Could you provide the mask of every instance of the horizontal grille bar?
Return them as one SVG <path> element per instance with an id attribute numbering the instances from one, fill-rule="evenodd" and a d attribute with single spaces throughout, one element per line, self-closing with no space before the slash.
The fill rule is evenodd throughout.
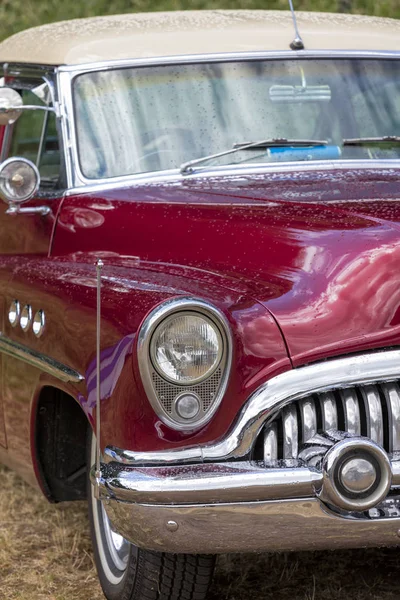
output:
<path id="1" fill-rule="evenodd" d="M 354 435 L 367 437 L 383 447 L 388 453 L 400 451 L 400 385 L 396 382 L 391 382 L 340 389 L 312 395 L 288 405 L 269 423 L 263 428 L 261 435 L 262 444 L 258 441 L 255 447 L 254 459 L 268 462 L 284 459 L 296 459 L 303 445 L 317 433 L 327 432 L 331 430 L 340 430 Z"/>

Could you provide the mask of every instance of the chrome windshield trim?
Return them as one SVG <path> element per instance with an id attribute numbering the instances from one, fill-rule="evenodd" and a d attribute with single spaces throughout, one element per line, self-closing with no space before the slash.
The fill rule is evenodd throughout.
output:
<path id="1" fill-rule="evenodd" d="M 83 72 L 88 72 L 93 71 L 141 66 L 167 65 L 174 64 L 182 64 L 194 62 L 208 62 L 242 60 L 269 60 L 289 58 L 293 60 L 307 58 L 375 58 L 400 59 L 400 51 L 372 50 L 304 50 L 300 51 L 286 50 L 277 51 L 259 50 L 261 51 L 212 53 L 160 56 L 155 56 L 143 58 L 102 61 L 70 65 L 63 65 L 58 68 L 60 72 L 72 73 L 74 76 Z"/>
<path id="2" fill-rule="evenodd" d="M 18 359 L 51 375 L 64 382 L 68 382 L 79 383 L 85 379 L 80 373 L 58 361 L 48 356 L 14 341 L 7 337 L 2 333 L 0 333 L 0 352 L 7 355 Z"/>
<path id="3" fill-rule="evenodd" d="M 182 175 L 178 169 L 125 176 L 99 180 L 86 180 L 66 191 L 67 196 L 80 194 L 113 190 L 117 187 L 120 189 L 138 186 L 165 183 L 176 183 L 187 182 L 194 179 L 202 179 L 214 177 L 227 177 L 231 176 L 240 177 L 247 177 L 280 173 L 347 170 L 370 170 L 374 169 L 387 170 L 400 169 L 400 159 L 380 160 L 348 160 L 326 161 L 302 161 L 283 163 L 270 163 L 203 167 L 192 174 Z"/>
<path id="4" fill-rule="evenodd" d="M 72 89 L 72 84 L 75 77 L 89 72 L 119 68 L 140 67 L 163 65 L 175 65 L 193 63 L 220 62 L 288 59 L 293 60 L 320 58 L 332 59 L 339 58 L 351 58 L 368 59 L 381 58 L 393 60 L 400 60 L 400 51 L 359 51 L 345 50 L 337 51 L 331 50 L 309 51 L 305 50 L 297 51 L 290 50 L 273 52 L 269 51 L 251 52 L 218 53 L 154 57 L 139 59 L 132 59 L 105 61 L 74 65 L 66 65 L 58 67 L 56 73 L 59 88 L 64 148 L 66 159 L 67 182 L 70 194 L 75 193 L 85 186 L 85 191 L 100 191 L 99 186 L 109 185 L 113 187 L 133 183 L 174 181 L 182 179 L 179 168 L 169 171 L 131 175 L 109 179 L 98 179 L 94 180 L 85 178 L 80 168 L 77 147 L 76 125 L 73 106 Z M 330 167 L 323 161 L 317 161 L 307 167 L 313 171 L 321 165 L 325 168 L 339 168 L 335 165 Z M 286 168 L 296 170 L 305 170 L 304 162 L 299 163 L 287 163 Z M 273 172 L 280 172 L 281 168 L 285 168 L 285 164 L 277 165 L 269 165 L 269 169 Z M 388 164 L 392 161 L 372 161 L 369 165 L 361 168 L 373 168 L 372 162 Z M 237 168 L 231 167 L 224 172 L 237 174 Z M 354 168 L 351 161 L 342 161 L 350 168 Z M 205 176 L 209 177 L 212 170 L 208 167 L 205 171 Z M 394 158 L 395 167 L 400 165 L 400 161 Z M 185 179 L 189 179 L 190 175 L 184 175 Z M 254 173 L 252 168 L 249 173 Z M 260 167 L 265 169 L 266 165 Z"/>
<path id="5" fill-rule="evenodd" d="M 380 381 L 393 381 L 400 377 L 400 350 L 392 350 L 335 359 L 298 368 L 282 373 L 263 384 L 247 401 L 229 434 L 222 441 L 204 446 L 155 452 L 135 452 L 108 447 L 105 451 L 105 460 L 109 462 L 115 461 L 127 464 L 161 464 L 187 462 L 201 459 L 205 462 L 209 462 L 242 458 L 249 455 L 255 440 L 265 422 L 289 403 L 314 393 L 326 392 L 332 389 L 342 389 L 356 385 L 365 385 Z"/>

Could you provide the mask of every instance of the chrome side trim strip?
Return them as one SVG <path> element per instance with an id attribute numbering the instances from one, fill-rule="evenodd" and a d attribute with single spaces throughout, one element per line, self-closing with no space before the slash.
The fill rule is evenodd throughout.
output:
<path id="1" fill-rule="evenodd" d="M 219 442 L 205 446 L 154 452 L 138 452 L 109 448 L 105 449 L 105 460 L 109 462 L 113 460 L 127 464 L 162 464 L 194 461 L 202 460 L 208 462 L 244 457 L 249 454 L 256 438 L 267 419 L 272 417 L 285 406 L 293 401 L 314 393 L 324 392 L 334 389 L 343 389 L 356 385 L 366 385 L 381 381 L 393 381 L 400 377 L 400 350 L 391 350 L 341 358 L 294 369 L 283 373 L 271 379 L 261 386 L 248 400 L 227 437 Z"/>
<path id="2" fill-rule="evenodd" d="M 4 334 L 0 333 L 0 352 L 12 357 L 16 358 L 49 374 L 64 382 L 68 382 L 79 383 L 84 380 L 83 376 L 75 370 L 52 358 L 16 342 L 5 336 Z"/>

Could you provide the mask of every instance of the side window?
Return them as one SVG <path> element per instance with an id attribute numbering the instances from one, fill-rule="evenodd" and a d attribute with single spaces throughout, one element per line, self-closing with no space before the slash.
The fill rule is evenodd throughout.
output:
<path id="1" fill-rule="evenodd" d="M 56 124 L 56 118 L 54 113 L 40 110 L 25 110 L 21 115 L 14 125 L 11 138 L 11 142 L 8 154 L 11 157 L 19 156 L 30 160 L 38 167 L 41 178 L 41 188 L 46 189 L 57 188 L 60 175 L 60 152 Z M 25 105 L 37 105 L 45 106 L 36 94 L 29 90 L 23 90 L 21 94 Z"/>

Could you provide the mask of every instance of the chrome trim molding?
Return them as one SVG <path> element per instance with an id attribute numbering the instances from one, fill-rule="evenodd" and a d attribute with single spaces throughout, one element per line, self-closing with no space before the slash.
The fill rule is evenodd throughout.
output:
<path id="1" fill-rule="evenodd" d="M 16 358 L 49 374 L 64 382 L 79 383 L 85 379 L 80 373 L 52 358 L 39 352 L 12 340 L 0 332 L 0 352 L 12 357 Z"/>
<path id="2" fill-rule="evenodd" d="M 114 465 L 106 468 L 107 476 L 102 478 L 101 487 L 101 496 L 114 498 L 119 501 L 149 504 L 173 504 L 180 503 L 191 504 L 258 501 L 315 496 L 322 486 L 322 473 L 297 465 L 285 468 L 262 468 L 248 462 L 238 461 L 234 463 L 193 464 L 189 470 L 187 466 L 163 467 L 129 468 L 122 470 Z M 92 485 L 96 482 L 95 472 L 92 468 L 91 476 Z"/>
<path id="3" fill-rule="evenodd" d="M 107 447 L 105 451 L 105 460 L 120 462 L 126 464 L 161 464 L 202 461 L 209 462 L 246 457 L 250 453 L 255 440 L 266 420 L 272 417 L 285 406 L 291 402 L 317 392 L 329 392 L 332 388 L 343 389 L 356 384 L 368 385 L 380 381 L 393 381 L 400 377 L 400 350 L 391 350 L 341 358 L 294 369 L 281 374 L 264 383 L 248 400 L 227 437 L 219 442 L 200 447 L 152 452 L 136 452 Z M 327 410 L 326 418 L 333 418 Z"/>
<path id="4" fill-rule="evenodd" d="M 215 307 L 208 302 L 195 298 L 175 298 L 160 305 L 150 313 L 143 323 L 138 334 L 138 343 L 137 347 L 139 368 L 144 388 L 151 405 L 160 419 L 173 429 L 183 431 L 192 431 L 205 425 L 215 413 L 225 392 L 229 377 L 232 360 L 232 344 L 230 328 L 225 316 Z M 223 352 L 218 366 L 222 371 L 221 379 L 214 399 L 210 407 L 199 419 L 190 421 L 179 418 L 176 413 L 168 414 L 159 401 L 155 392 L 152 380 L 152 371 L 156 369 L 151 362 L 151 346 L 152 336 L 161 322 L 172 315 L 181 312 L 195 312 L 205 316 L 217 327 L 223 344 Z M 173 383 L 174 387 L 180 387 L 183 393 L 190 387 L 197 385 L 196 381 L 193 385 Z M 210 379 L 215 371 L 205 379 Z"/>
<path id="5" fill-rule="evenodd" d="M 163 65 L 171 65 L 192 63 L 241 61 L 254 60 L 265 60 L 288 59 L 292 60 L 308 58 L 375 58 L 400 59 L 400 51 L 370 50 L 306 50 L 296 53 L 291 50 L 283 50 L 281 51 L 246 51 L 202 54 L 182 55 L 163 56 L 144 58 L 114 60 L 93 62 L 84 64 L 72 65 L 63 65 L 58 67 L 59 73 L 69 73 L 74 76 L 86 72 L 108 70 L 118 68 L 141 67 Z"/>
<path id="6" fill-rule="evenodd" d="M 136 174 L 100 180 L 80 180 L 80 182 L 74 182 L 66 194 L 71 195 L 112 190 L 116 187 L 129 187 L 137 185 L 142 185 L 189 181 L 191 179 L 233 176 L 241 176 L 246 177 L 260 175 L 266 175 L 279 173 L 303 171 L 307 172 L 345 170 L 363 170 L 378 169 L 387 170 L 400 169 L 400 159 L 343 160 L 333 161 L 299 161 L 275 163 L 259 163 L 230 165 L 226 166 L 210 165 L 206 167 L 202 167 L 190 174 L 182 175 L 179 169 Z"/>
<path id="7" fill-rule="evenodd" d="M 142 467 L 143 466 L 127 466 L 122 468 L 118 463 L 110 463 L 101 470 L 104 474 L 100 483 L 100 498 L 111 498 L 123 502 L 166 505 L 175 503 L 196 504 L 228 503 L 290 499 L 306 497 L 318 497 L 340 511 L 359 512 L 376 505 L 386 497 L 392 484 L 397 487 L 400 483 L 400 461 L 398 456 L 389 457 L 383 449 L 369 439 L 361 437 L 346 437 L 337 442 L 330 440 L 331 446 L 326 445 L 323 449 L 321 466 L 317 468 L 307 457 L 307 452 L 302 451 L 301 460 L 288 460 L 266 467 L 258 463 L 243 461 L 187 465 Z M 346 460 L 360 457 L 376 464 L 379 486 L 371 490 L 371 494 L 358 497 L 354 494 L 347 497 L 340 490 L 341 468 Z M 94 465 L 91 472 L 92 485 L 96 485 L 96 473 Z"/>
<path id="8" fill-rule="evenodd" d="M 399 545 L 400 518 L 375 519 L 345 519 L 327 510 L 319 500 L 312 498 L 305 499 L 209 505 L 174 505 L 162 506 L 124 503 L 111 499 L 105 507 L 106 511 L 115 530 L 136 545 L 150 550 L 175 553 L 215 553 L 238 552 L 315 550 Z M 168 520 L 174 520 L 178 527 L 172 532 L 167 526 Z"/>

